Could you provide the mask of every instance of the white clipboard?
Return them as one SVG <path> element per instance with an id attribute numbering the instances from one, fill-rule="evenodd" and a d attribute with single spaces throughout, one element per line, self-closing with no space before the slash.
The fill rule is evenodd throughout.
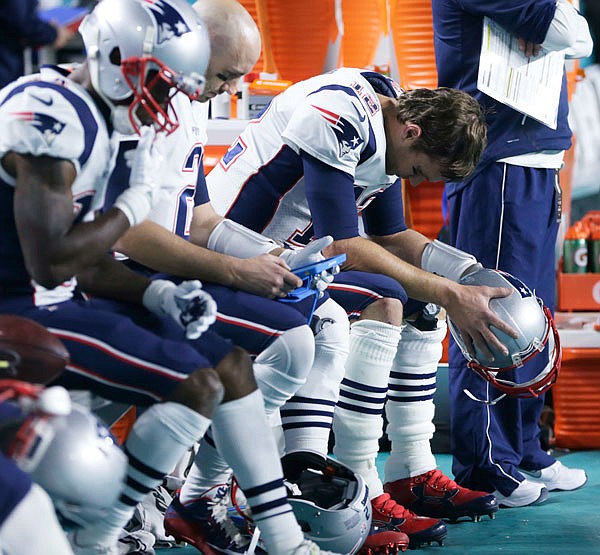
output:
<path id="1" fill-rule="evenodd" d="M 537 56 L 528 58 L 518 49 L 518 39 L 486 16 L 483 25 L 483 32 L 477 86 L 479 90 L 500 102 L 536 120 L 553 129 L 557 128 L 557 117 L 563 76 L 565 56 L 564 51 L 549 51 L 542 49 Z"/>

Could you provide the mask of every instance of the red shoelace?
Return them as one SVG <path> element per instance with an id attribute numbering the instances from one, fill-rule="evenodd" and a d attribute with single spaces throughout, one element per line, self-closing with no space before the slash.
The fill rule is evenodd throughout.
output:
<path id="1" fill-rule="evenodd" d="M 389 494 L 385 493 L 372 500 L 373 507 L 379 512 L 385 515 L 394 518 L 403 519 L 401 518 L 407 519 L 416 516 L 413 512 L 407 509 L 393 500 Z"/>
<path id="2" fill-rule="evenodd" d="M 450 478 L 444 474 L 439 469 L 435 469 L 426 473 L 422 476 L 416 477 L 418 482 L 425 482 L 437 489 L 441 489 L 445 490 L 452 489 L 460 489 L 458 485 Z"/>

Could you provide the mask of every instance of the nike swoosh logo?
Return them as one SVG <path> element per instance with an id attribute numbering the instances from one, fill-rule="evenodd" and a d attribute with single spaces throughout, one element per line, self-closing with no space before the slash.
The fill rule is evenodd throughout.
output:
<path id="1" fill-rule="evenodd" d="M 366 117 L 366 115 L 360 111 L 354 103 L 353 101 L 352 104 L 358 115 L 360 123 L 361 122 L 365 121 Z"/>
<path id="2" fill-rule="evenodd" d="M 34 99 L 47 106 L 51 106 L 53 104 L 53 100 L 51 97 L 47 98 L 40 97 L 30 92 L 30 96 L 34 98 Z"/>
<path id="3" fill-rule="evenodd" d="M 527 471 L 520 469 L 519 470 L 519 471 L 526 475 L 536 478 L 540 478 L 542 473 L 541 472 L 540 470 L 534 471 Z"/>

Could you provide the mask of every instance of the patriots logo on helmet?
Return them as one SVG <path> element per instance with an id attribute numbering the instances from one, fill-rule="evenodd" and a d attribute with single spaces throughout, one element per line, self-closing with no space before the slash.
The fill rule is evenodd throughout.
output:
<path id="1" fill-rule="evenodd" d="M 46 142 L 50 144 L 54 141 L 55 137 L 62 132 L 66 124 L 47 114 L 35 112 L 17 112 L 12 114 L 16 116 L 21 120 L 28 122 L 38 130 L 43 136 Z"/>
<path id="2" fill-rule="evenodd" d="M 524 283 L 517 278 L 510 274 L 500 270 L 496 271 L 503 276 L 506 280 L 510 282 L 513 287 L 518 291 L 522 298 L 532 297 L 533 293 Z"/>
<path id="3" fill-rule="evenodd" d="M 314 108 L 319 111 L 320 115 L 330 124 L 336 136 L 338 141 L 340 157 L 344 157 L 364 143 L 355 127 L 345 118 L 335 113 L 320 107 L 313 105 Z"/>
<path id="4" fill-rule="evenodd" d="M 157 39 L 156 41 L 159 45 L 165 41 L 170 39 L 174 36 L 180 36 L 190 31 L 189 27 L 178 10 L 168 3 L 161 0 L 145 0 L 144 4 L 149 10 L 155 19 L 157 27 Z"/>

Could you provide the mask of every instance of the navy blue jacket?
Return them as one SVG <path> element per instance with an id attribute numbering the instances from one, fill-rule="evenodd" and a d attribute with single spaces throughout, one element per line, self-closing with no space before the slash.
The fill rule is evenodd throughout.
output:
<path id="1" fill-rule="evenodd" d="M 567 150 L 571 144 L 571 132 L 567 120 L 568 109 L 566 79 L 564 74 L 559 107 L 557 129 L 553 130 L 531 118 L 522 119 L 524 115 L 477 90 L 477 79 L 482 36 L 483 17 L 487 15 L 504 28 L 518 36 L 537 44 L 543 43 L 556 9 L 556 0 L 440 0 L 432 0 L 433 17 L 435 36 L 435 51 L 439 85 L 460 89 L 474 96 L 485 107 L 488 126 L 488 145 L 477 168 L 469 178 L 459 184 L 448 183 L 448 194 L 467 183 L 490 163 L 506 157 L 545 150 Z"/>
<path id="2" fill-rule="evenodd" d="M 39 18 L 37 14 L 38 0 L 0 0 L 0 88 L 23 75 L 24 71 L 23 52 L 26 47 L 36 47 L 51 44 L 56 40 L 57 32 L 53 26 Z"/>

